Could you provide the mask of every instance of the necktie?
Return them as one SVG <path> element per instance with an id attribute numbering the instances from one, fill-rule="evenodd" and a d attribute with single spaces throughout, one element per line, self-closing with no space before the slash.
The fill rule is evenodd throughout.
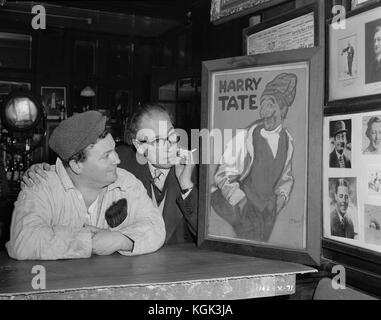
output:
<path id="1" fill-rule="evenodd" d="M 158 205 L 160 205 L 160 204 L 164 198 L 165 193 L 164 186 L 166 179 L 162 179 L 164 178 L 164 173 L 159 169 L 155 169 L 154 174 L 153 182 L 155 198 Z"/>
<path id="2" fill-rule="evenodd" d="M 340 168 L 345 168 L 345 164 L 342 154 L 339 158 L 339 162 Z"/>
<path id="3" fill-rule="evenodd" d="M 154 182 L 157 187 L 161 190 L 162 190 L 164 183 L 163 178 L 162 180 L 163 172 L 159 169 L 155 169 L 154 174 L 155 175 L 154 178 Z"/>

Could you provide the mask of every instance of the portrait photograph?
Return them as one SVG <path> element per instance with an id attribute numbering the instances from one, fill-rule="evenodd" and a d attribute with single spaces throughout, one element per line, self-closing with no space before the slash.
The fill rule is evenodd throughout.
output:
<path id="1" fill-rule="evenodd" d="M 357 178 L 346 178 L 329 178 L 329 195 L 330 199 L 329 228 L 329 232 L 330 236 L 339 237 L 350 239 L 358 239 L 358 212 L 357 189 Z"/>
<path id="2" fill-rule="evenodd" d="M 362 119 L 362 153 L 365 155 L 381 155 L 381 113 L 371 116 L 364 116 Z"/>
<path id="3" fill-rule="evenodd" d="M 381 82 L 381 18 L 376 20 L 372 21 L 365 24 L 365 57 L 366 55 L 365 64 L 365 83 L 368 84 L 379 82 Z"/>
<path id="4" fill-rule="evenodd" d="M 59 119 L 60 111 L 61 107 L 64 106 L 66 110 L 66 87 L 41 87 L 41 94 L 42 102 L 46 112 L 48 119 Z"/>
<path id="5" fill-rule="evenodd" d="M 364 220 L 364 234 L 366 243 L 381 246 L 381 206 L 377 206 L 373 205 L 365 204 L 365 208 L 364 213 L 365 213 Z"/>
<path id="6" fill-rule="evenodd" d="M 331 121 L 329 124 L 330 148 L 329 155 L 329 167 L 332 168 L 344 169 L 348 169 L 352 168 L 352 129 L 352 119 L 344 119 L 342 120 Z"/>
<path id="7" fill-rule="evenodd" d="M 381 166 L 373 165 L 375 166 L 369 166 L 368 169 L 367 181 L 368 193 L 369 196 L 375 196 L 380 197 L 381 195 Z"/>
<path id="8" fill-rule="evenodd" d="M 347 37 L 346 37 L 339 40 L 338 47 L 339 48 L 337 61 L 339 62 L 337 66 L 338 66 L 338 77 L 340 81 L 348 80 L 349 79 L 358 77 L 358 56 L 357 39 L 357 35 L 352 35 Z"/>

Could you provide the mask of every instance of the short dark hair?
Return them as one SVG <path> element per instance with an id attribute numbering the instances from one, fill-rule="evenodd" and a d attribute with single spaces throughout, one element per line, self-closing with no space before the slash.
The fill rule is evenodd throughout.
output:
<path id="1" fill-rule="evenodd" d="M 70 161 L 74 160 L 76 162 L 84 162 L 87 158 L 88 152 L 94 145 L 95 144 L 91 144 L 89 145 L 78 152 L 72 156 L 67 160 L 65 160 L 61 159 L 65 168 L 69 167 L 69 165 Z M 98 137 L 95 143 L 105 138 L 109 133 L 109 132 L 106 128 Z"/>
<path id="2" fill-rule="evenodd" d="M 335 189 L 335 194 L 337 194 L 338 188 L 341 186 L 345 187 L 349 189 L 349 184 L 347 180 L 341 178 L 336 180 Z"/>
<path id="3" fill-rule="evenodd" d="M 173 118 L 171 114 L 161 105 L 157 103 L 149 103 L 138 107 L 127 122 L 126 125 L 124 139 L 125 143 L 132 145 L 132 141 L 136 138 L 136 135 L 139 129 L 140 122 L 144 115 L 147 115 L 154 112 L 159 112 L 164 113 L 168 115 L 173 125 Z"/>
<path id="4" fill-rule="evenodd" d="M 371 126 L 375 123 L 380 123 L 381 121 L 381 119 L 375 116 L 376 117 L 371 117 L 368 122 L 367 125 L 366 135 L 370 140 L 370 134 Z"/>

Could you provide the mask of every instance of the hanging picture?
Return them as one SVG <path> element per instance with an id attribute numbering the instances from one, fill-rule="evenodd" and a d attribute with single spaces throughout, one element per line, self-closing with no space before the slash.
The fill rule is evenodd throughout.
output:
<path id="1" fill-rule="evenodd" d="M 210 11 L 211 18 L 211 22 L 216 23 L 221 23 L 229 20 L 235 17 L 238 17 L 244 14 L 247 14 L 262 10 L 272 6 L 274 6 L 287 1 L 288 0 L 211 0 L 211 13 Z"/>
<path id="2" fill-rule="evenodd" d="M 41 87 L 41 96 L 43 105 L 45 109 L 47 115 L 47 119 L 60 119 L 60 111 L 62 107 L 66 109 L 66 87 Z"/>
<path id="3" fill-rule="evenodd" d="M 317 24 L 318 10 L 317 5 L 313 5 L 304 7 L 282 16 L 276 18 L 264 23 L 246 28 L 243 31 L 244 45 L 244 51 L 246 55 L 261 54 L 266 53 L 305 48 L 310 48 L 318 45 L 318 22 Z"/>
<path id="4" fill-rule="evenodd" d="M 377 6 L 372 9 L 347 17 L 344 22 L 346 27 L 340 26 L 336 21 L 328 25 L 328 68 L 327 73 L 328 77 L 327 100 L 328 105 L 353 98 L 362 98 L 358 102 L 366 103 L 366 102 L 381 96 L 381 7 Z"/>

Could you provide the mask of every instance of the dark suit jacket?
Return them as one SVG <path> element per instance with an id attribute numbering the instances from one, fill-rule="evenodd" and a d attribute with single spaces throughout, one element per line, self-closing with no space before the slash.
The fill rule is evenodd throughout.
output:
<path id="1" fill-rule="evenodd" d="M 167 189 L 165 201 L 163 209 L 163 217 L 166 228 L 166 244 L 196 241 L 197 224 L 198 191 L 195 185 L 186 199 L 182 199 L 181 189 L 175 174 L 175 168 L 172 166 L 166 179 Z M 137 162 L 135 150 L 132 147 L 122 144 L 115 147 L 121 161 L 119 167 L 124 169 L 132 173 L 142 182 L 146 189 L 149 196 L 152 198 L 152 189 L 151 185 L 153 181 L 151 174 L 149 170 L 148 163 L 142 165 Z"/>
<path id="2" fill-rule="evenodd" d="M 340 168 L 339 160 L 338 158 L 335 150 L 334 150 L 330 153 L 329 166 L 331 168 Z M 351 162 L 344 154 L 343 159 L 344 157 L 345 168 L 351 168 Z"/>
<path id="3" fill-rule="evenodd" d="M 365 83 L 372 83 L 381 81 L 381 62 L 379 62 L 376 60 L 375 60 L 371 63 L 370 63 L 368 68 L 366 71 L 366 76 Z"/>
<path id="4" fill-rule="evenodd" d="M 336 208 L 335 210 L 331 212 L 331 235 L 334 236 L 343 237 L 353 239 L 355 235 L 354 230 L 353 222 L 346 216 L 344 216 L 343 224 L 340 220 L 337 213 Z"/>

